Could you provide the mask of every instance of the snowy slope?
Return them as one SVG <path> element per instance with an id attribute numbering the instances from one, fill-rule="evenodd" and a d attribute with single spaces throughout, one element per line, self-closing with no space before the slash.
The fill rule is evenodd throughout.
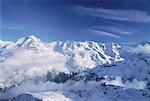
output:
<path id="1" fill-rule="evenodd" d="M 107 44 L 103 43 L 99 43 L 91 41 L 80 42 L 72 41 L 68 41 L 64 42 L 58 41 L 50 43 L 46 43 L 42 41 L 34 36 L 28 36 L 19 39 L 15 42 L 4 41 L 0 41 L 0 99 L 10 99 L 13 101 L 28 101 L 29 99 L 32 101 L 36 100 L 51 101 L 99 101 L 100 98 L 103 101 L 126 101 L 124 100 L 133 101 L 149 101 L 150 99 L 150 46 L 149 42 L 143 42 L 134 47 L 121 46 L 115 43 Z"/>

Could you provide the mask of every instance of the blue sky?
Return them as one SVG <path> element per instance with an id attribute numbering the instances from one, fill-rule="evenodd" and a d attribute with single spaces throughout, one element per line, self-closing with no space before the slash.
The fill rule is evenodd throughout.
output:
<path id="1" fill-rule="evenodd" d="M 134 42 L 145 41 L 150 40 L 150 4 L 148 0 L 95 0 L 97 1 L 91 0 L 78 0 L 74 1 L 68 0 L 0 0 L 0 35 L 2 40 L 16 40 L 21 37 L 29 35 L 34 35 L 40 38 L 44 41 L 51 42 L 51 41 L 60 40 L 64 41 L 67 40 L 75 40 L 82 41 L 89 40 L 101 42 L 113 42 L 111 41 L 120 42 Z"/>

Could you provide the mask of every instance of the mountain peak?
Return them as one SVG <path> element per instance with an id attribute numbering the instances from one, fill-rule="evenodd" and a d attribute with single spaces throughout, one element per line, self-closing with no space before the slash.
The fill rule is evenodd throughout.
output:
<path id="1" fill-rule="evenodd" d="M 18 39 L 16 43 L 16 47 L 18 47 L 30 49 L 36 49 L 42 46 L 43 48 L 44 46 L 39 38 L 38 38 L 33 35 L 28 35 L 28 36 Z"/>
<path id="2" fill-rule="evenodd" d="M 40 39 L 33 35 L 29 35 L 24 38 L 30 39 L 34 40 L 32 41 L 40 40 Z"/>

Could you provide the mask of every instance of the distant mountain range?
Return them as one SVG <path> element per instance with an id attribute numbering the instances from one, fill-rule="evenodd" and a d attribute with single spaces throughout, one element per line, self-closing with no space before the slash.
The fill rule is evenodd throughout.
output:
<path id="1" fill-rule="evenodd" d="M 150 101 L 150 42 L 142 42 L 137 44 L 133 46 L 122 46 L 116 43 L 101 43 L 90 41 L 79 42 L 73 41 L 67 41 L 65 42 L 57 41 L 50 43 L 46 43 L 32 35 L 18 39 L 17 42 L 5 41 L 0 40 L 0 100 L 23 101 L 62 101 L 126 101 Z"/>

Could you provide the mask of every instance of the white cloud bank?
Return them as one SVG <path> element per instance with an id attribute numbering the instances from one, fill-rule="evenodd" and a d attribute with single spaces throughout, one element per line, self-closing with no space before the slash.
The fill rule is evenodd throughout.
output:
<path id="1" fill-rule="evenodd" d="M 36 78 L 37 76 L 41 76 L 46 74 L 48 70 L 49 71 L 54 70 L 61 72 L 69 72 L 69 71 L 65 64 L 67 60 L 64 56 L 60 54 L 49 50 L 50 51 L 44 51 L 41 53 L 36 52 L 31 50 L 17 50 L 19 51 L 14 51 L 13 56 L 8 58 L 7 61 L 1 62 L 0 63 L 0 87 L 3 88 L 12 86 L 12 85 L 21 83 L 24 79 L 25 80 L 32 78 Z"/>
<path id="2" fill-rule="evenodd" d="M 132 50 L 136 53 L 143 53 L 150 54 L 150 45 L 148 45 L 142 46 L 140 45 L 136 48 Z"/>

